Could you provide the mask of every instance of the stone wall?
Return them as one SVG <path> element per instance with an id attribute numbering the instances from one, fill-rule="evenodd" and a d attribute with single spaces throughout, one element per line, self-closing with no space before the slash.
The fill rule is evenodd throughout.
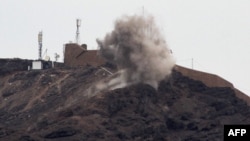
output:
<path id="1" fill-rule="evenodd" d="M 233 84 L 224 79 L 219 76 L 212 74 L 195 70 L 186 68 L 181 66 L 176 65 L 175 69 L 180 72 L 184 75 L 193 79 L 196 80 L 202 81 L 203 83 L 209 87 L 229 87 L 233 89 L 234 90 L 237 97 L 247 102 L 247 103 L 250 107 L 250 97 L 234 87 Z"/>

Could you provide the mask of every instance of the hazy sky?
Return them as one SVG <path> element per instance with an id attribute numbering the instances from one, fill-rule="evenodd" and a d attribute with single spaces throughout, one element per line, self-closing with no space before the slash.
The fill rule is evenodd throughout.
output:
<path id="1" fill-rule="evenodd" d="M 169 46 L 173 51 L 178 64 L 188 67 L 192 67 L 192 57 L 194 69 L 217 74 L 231 82 L 242 91 L 250 95 L 250 15 L 250 0 L 87 0 L 0 0 L 0 58 L 13 58 L 15 57 L 27 59 L 38 59 L 38 45 L 37 36 L 39 31 L 43 30 L 43 51 L 48 48 L 48 54 L 54 61 L 54 53 L 59 53 L 61 57 L 59 60 L 63 61 L 63 44 L 71 41 L 75 42 L 76 23 L 76 19 L 79 18 L 83 21 L 80 28 L 80 36 L 81 43 L 87 43 L 89 49 L 97 49 L 96 38 L 101 38 L 112 29 L 115 20 L 123 15 L 143 14 L 143 8 L 145 13 L 149 13 L 154 16 L 159 27 L 164 33 Z"/>

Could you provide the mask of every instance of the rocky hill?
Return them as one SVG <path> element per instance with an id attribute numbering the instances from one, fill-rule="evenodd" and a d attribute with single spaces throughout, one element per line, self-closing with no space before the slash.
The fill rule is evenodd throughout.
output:
<path id="1" fill-rule="evenodd" d="M 26 62 L 23 60 L 18 60 L 16 65 L 10 65 L 13 60 L 5 60 L 6 62 L 1 64 L 0 74 L 0 141 L 48 141 L 52 140 L 69 141 L 95 141 L 99 140 L 114 141 L 132 140 L 139 141 L 207 141 L 219 141 L 223 140 L 223 125 L 228 124 L 250 124 L 250 108 L 245 101 L 237 97 L 235 91 L 232 87 L 213 87 L 205 85 L 202 81 L 196 80 L 183 74 L 178 69 L 174 69 L 170 78 L 161 81 L 157 90 L 149 85 L 143 84 L 132 85 L 128 87 L 111 90 L 105 90 L 92 94 L 90 89 L 101 80 L 109 79 L 110 74 L 105 73 L 101 67 L 96 67 L 88 66 L 80 68 L 57 68 L 44 70 L 32 71 L 23 70 L 18 65 Z M 107 66 L 103 66 L 111 72 L 115 73 L 115 70 Z"/>

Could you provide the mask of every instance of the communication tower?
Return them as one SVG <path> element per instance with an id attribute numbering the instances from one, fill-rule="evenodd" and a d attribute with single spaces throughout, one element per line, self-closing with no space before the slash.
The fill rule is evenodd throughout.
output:
<path id="1" fill-rule="evenodd" d="M 80 33 L 79 29 L 81 24 L 81 20 L 79 19 L 77 19 L 76 22 L 77 29 L 76 32 L 76 39 L 75 39 L 77 44 L 80 44 Z"/>
<path id="2" fill-rule="evenodd" d="M 38 54 L 39 52 L 38 56 L 38 60 L 42 60 L 42 38 L 43 34 L 41 30 L 38 35 L 38 40 L 39 50 Z"/>

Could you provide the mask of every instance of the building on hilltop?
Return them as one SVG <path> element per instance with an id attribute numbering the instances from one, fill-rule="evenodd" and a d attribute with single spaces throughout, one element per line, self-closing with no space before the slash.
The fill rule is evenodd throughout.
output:
<path id="1" fill-rule="evenodd" d="M 81 45 L 81 46 L 75 43 L 69 43 L 65 45 L 64 52 L 64 64 L 69 67 L 76 67 L 90 65 L 95 66 L 99 66 L 104 64 L 107 62 L 99 55 L 97 50 L 87 50 L 87 45 L 85 44 Z"/>

